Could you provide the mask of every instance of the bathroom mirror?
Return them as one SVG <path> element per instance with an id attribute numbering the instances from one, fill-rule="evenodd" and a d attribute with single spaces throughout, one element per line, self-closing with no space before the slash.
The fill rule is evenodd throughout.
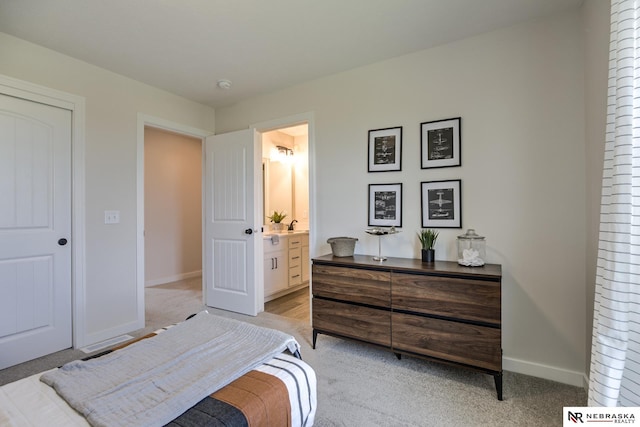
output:
<path id="1" fill-rule="evenodd" d="M 308 230 L 309 224 L 309 185 L 308 130 L 306 124 L 294 126 L 262 133 L 263 173 L 263 219 L 265 226 L 264 231 L 268 233 L 271 229 L 269 225 L 270 221 L 267 217 L 275 211 L 284 211 L 288 215 L 282 222 L 287 225 L 296 220 L 296 230 Z"/>
<path id="2" fill-rule="evenodd" d="M 277 161 L 272 161 L 268 158 L 263 158 L 263 202 L 264 224 L 269 225 L 270 221 L 267 217 L 275 210 L 279 211 L 284 211 L 288 214 L 283 222 L 288 224 L 293 219 L 293 196 L 294 192 L 292 176 L 292 165 L 288 163 Z"/>

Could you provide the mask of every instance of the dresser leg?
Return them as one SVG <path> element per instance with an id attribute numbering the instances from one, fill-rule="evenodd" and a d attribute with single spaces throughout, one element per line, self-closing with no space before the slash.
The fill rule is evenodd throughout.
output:
<path id="1" fill-rule="evenodd" d="M 394 353 L 398 360 L 401 360 L 402 355 L 399 353 Z"/>
<path id="2" fill-rule="evenodd" d="M 499 401 L 503 401 L 503 386 L 502 388 L 503 380 L 503 375 L 501 371 L 499 374 L 494 375 L 494 380 L 497 393 L 497 397 Z"/>
<path id="3" fill-rule="evenodd" d="M 315 349 L 316 347 L 316 342 L 318 333 L 314 328 L 313 333 L 313 343 L 312 348 Z"/>

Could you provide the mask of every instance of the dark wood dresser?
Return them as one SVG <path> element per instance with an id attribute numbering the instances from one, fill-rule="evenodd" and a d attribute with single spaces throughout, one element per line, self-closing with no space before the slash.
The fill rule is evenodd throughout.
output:
<path id="1" fill-rule="evenodd" d="M 455 262 L 443 261 L 424 263 L 417 259 L 389 258 L 385 262 L 374 261 L 371 256 L 336 257 L 327 255 L 312 259 L 312 299 L 313 348 L 315 349 L 318 333 L 357 340 L 388 348 L 399 358 L 404 354 L 460 366 L 484 372 L 494 376 L 498 399 L 502 400 L 501 298 L 501 265 L 490 264 L 480 267 L 464 267 Z"/>

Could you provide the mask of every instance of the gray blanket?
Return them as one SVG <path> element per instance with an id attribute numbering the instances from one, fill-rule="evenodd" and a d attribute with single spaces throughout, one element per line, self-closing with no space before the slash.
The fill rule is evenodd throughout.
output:
<path id="1" fill-rule="evenodd" d="M 75 361 L 42 376 L 41 380 L 54 388 L 69 405 L 79 412 L 94 426 L 160 426 L 169 422 L 205 397 L 288 348 L 292 352 L 298 350 L 298 344 L 293 337 L 282 332 L 256 326 L 235 320 L 212 315 L 205 311 L 155 337 L 143 340 L 104 356 L 86 361 Z"/>

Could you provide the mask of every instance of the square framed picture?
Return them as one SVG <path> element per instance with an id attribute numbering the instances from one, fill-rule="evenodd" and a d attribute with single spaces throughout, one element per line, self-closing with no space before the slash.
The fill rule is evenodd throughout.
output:
<path id="1" fill-rule="evenodd" d="M 421 123 L 421 169 L 461 166 L 461 117 L 443 120 L 435 121 Z"/>
<path id="2" fill-rule="evenodd" d="M 369 184 L 369 214 L 368 225 L 373 226 L 402 227 L 402 183 L 395 184 Z"/>
<path id="3" fill-rule="evenodd" d="M 402 143 L 402 127 L 395 127 L 391 128 L 372 130 L 369 131 L 368 155 L 368 172 L 401 171 Z"/>
<path id="4" fill-rule="evenodd" d="M 421 182 L 421 206 L 422 228 L 462 228 L 461 215 L 461 180 L 456 180 Z"/>

